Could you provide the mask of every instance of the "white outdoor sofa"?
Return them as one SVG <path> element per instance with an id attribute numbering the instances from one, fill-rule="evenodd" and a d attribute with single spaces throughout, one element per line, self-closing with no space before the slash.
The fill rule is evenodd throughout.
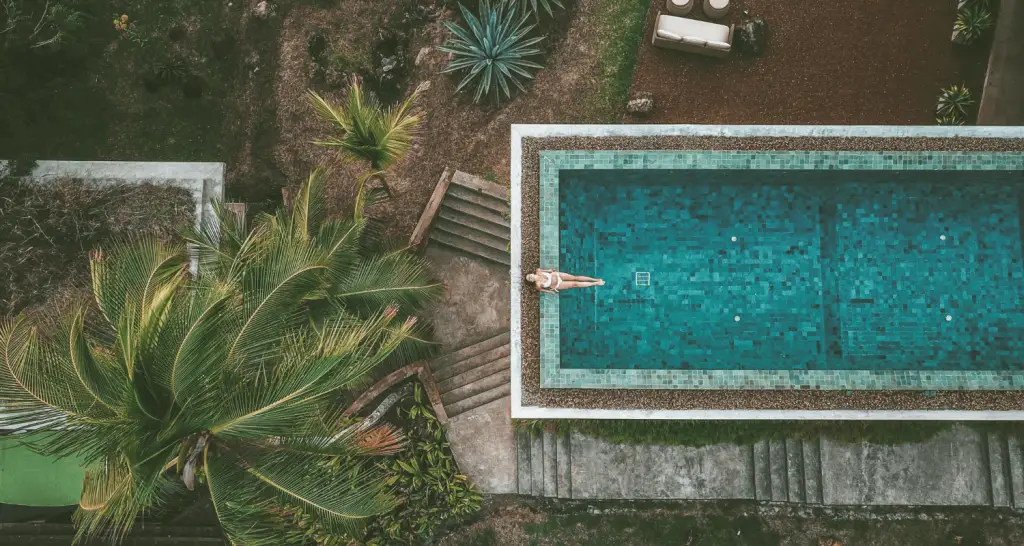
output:
<path id="1" fill-rule="evenodd" d="M 734 25 L 729 26 L 692 19 L 663 14 L 659 12 L 655 25 L 652 41 L 654 46 L 701 54 L 716 57 L 726 57 L 731 52 Z"/>

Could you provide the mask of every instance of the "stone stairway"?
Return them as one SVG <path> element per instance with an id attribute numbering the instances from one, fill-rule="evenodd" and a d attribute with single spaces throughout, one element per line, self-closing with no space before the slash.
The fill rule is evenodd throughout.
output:
<path id="1" fill-rule="evenodd" d="M 430 370 L 438 386 L 444 408 L 449 419 L 510 394 L 510 335 L 507 330 L 498 335 L 440 357 L 429 363 Z"/>
<path id="2" fill-rule="evenodd" d="M 519 494 L 572 499 L 571 450 L 571 438 L 567 435 L 560 436 L 548 431 L 532 431 L 525 428 L 521 428 L 516 431 L 517 447 L 517 478 Z"/>
<path id="3" fill-rule="evenodd" d="M 507 188 L 461 171 L 456 171 L 452 176 L 436 217 L 430 229 L 429 240 L 505 265 L 510 265 L 509 247 L 510 239 L 510 211 Z"/>
<path id="4" fill-rule="evenodd" d="M 820 441 L 816 438 L 812 440 L 800 440 L 794 439 L 761 441 L 753 445 L 754 482 L 755 498 L 762 501 L 821 504 L 823 500 Z"/>

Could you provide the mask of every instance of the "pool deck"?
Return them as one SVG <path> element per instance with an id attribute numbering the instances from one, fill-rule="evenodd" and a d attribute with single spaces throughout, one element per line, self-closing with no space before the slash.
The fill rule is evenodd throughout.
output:
<path id="1" fill-rule="evenodd" d="M 524 217 L 524 208 L 534 215 L 539 208 L 536 187 L 524 186 L 524 179 L 535 185 L 542 165 L 521 163 L 526 156 L 536 163 L 540 150 L 763 150 L 1017 152 L 1024 150 L 1024 127 L 731 126 L 701 126 L 693 125 L 639 126 L 618 125 L 612 126 L 513 126 L 512 151 L 512 367 L 512 418 L 775 419 L 920 419 L 991 420 L 1024 418 L 1024 402 L 1018 391 L 1004 392 L 984 391 L 969 395 L 956 391 L 942 391 L 929 395 L 874 391 L 845 397 L 843 393 L 754 391 L 687 391 L 684 396 L 658 389 L 640 392 L 620 389 L 541 389 L 539 383 L 537 326 L 539 298 L 522 286 L 522 269 L 532 269 L 538 258 L 537 217 Z"/>

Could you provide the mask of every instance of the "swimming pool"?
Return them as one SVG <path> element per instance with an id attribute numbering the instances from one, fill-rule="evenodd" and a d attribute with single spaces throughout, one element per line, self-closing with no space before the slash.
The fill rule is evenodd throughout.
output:
<path id="1" fill-rule="evenodd" d="M 543 387 L 653 388 L 928 389 L 1014 389 L 1024 387 L 1024 313 L 1019 302 L 1024 286 L 1022 219 L 1024 175 L 1020 154 L 942 152 L 681 152 L 543 151 L 540 168 L 541 266 L 605 278 L 607 286 L 541 297 L 541 375 Z"/>

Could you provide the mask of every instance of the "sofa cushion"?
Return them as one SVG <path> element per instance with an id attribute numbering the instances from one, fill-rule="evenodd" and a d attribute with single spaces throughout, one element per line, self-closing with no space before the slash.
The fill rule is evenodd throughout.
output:
<path id="1" fill-rule="evenodd" d="M 657 31 L 660 35 L 663 30 L 679 36 L 701 38 L 708 41 L 715 41 L 728 43 L 730 30 L 728 26 L 691 19 L 662 14 L 657 21 Z"/>
<path id="2" fill-rule="evenodd" d="M 691 36 L 685 36 L 682 38 L 682 42 L 692 45 L 704 47 L 708 42 L 708 41 L 702 38 Z"/>
<path id="3" fill-rule="evenodd" d="M 707 41 L 705 46 L 712 49 L 725 50 L 730 50 L 732 46 L 728 43 L 716 41 Z"/>
<path id="4" fill-rule="evenodd" d="M 669 40 L 675 41 L 679 41 L 683 38 L 676 34 L 666 30 L 662 29 L 658 29 L 657 32 L 658 37 Z"/>

